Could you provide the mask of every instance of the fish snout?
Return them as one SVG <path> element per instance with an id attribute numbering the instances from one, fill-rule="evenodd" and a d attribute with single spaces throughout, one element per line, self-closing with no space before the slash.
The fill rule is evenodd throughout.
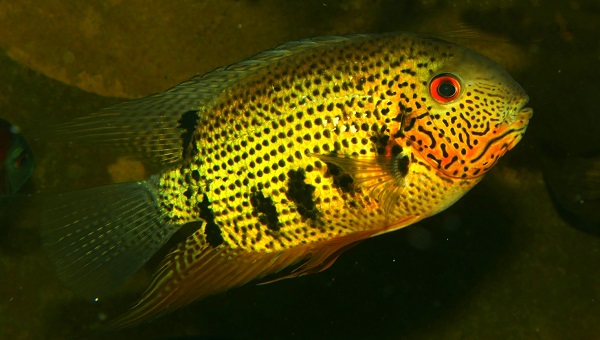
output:
<path id="1" fill-rule="evenodd" d="M 511 124 L 513 125 L 522 126 L 527 126 L 529 121 L 533 115 L 533 109 L 530 107 L 522 107 L 512 118 Z"/>
<path id="2" fill-rule="evenodd" d="M 521 120 L 527 121 L 530 120 L 533 115 L 533 109 L 530 107 L 525 107 L 521 109 L 517 115 L 517 117 Z"/>
<path id="3" fill-rule="evenodd" d="M 526 107 L 529 101 L 529 96 L 523 93 L 517 102 L 513 104 L 513 110 L 509 110 L 509 112 L 506 116 L 505 123 L 509 125 L 527 125 L 533 114 L 533 109 L 530 107 Z"/>

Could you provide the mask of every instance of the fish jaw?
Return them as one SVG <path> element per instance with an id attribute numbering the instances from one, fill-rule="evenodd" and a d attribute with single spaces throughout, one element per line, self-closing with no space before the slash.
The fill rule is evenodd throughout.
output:
<path id="1" fill-rule="evenodd" d="M 529 121 L 533 115 L 533 109 L 529 107 L 523 107 L 517 112 L 513 114 L 507 114 L 505 122 L 506 124 L 514 126 L 516 128 L 520 127 L 523 128 L 527 128 Z"/>
<path id="2" fill-rule="evenodd" d="M 529 107 L 524 107 L 515 114 L 513 115 L 507 115 L 507 124 L 512 127 L 512 129 L 518 130 L 519 134 L 518 138 L 513 139 L 512 143 L 507 146 L 506 151 L 510 150 L 520 141 L 528 126 L 530 120 L 533 115 L 533 109 Z"/>

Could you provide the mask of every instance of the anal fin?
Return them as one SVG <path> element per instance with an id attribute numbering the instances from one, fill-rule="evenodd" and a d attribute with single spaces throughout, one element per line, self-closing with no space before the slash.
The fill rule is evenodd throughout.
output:
<path id="1" fill-rule="evenodd" d="M 234 250 L 223 244 L 214 249 L 205 242 L 203 233 L 198 231 L 186 239 L 165 258 L 150 287 L 136 305 L 126 314 L 112 321 L 106 326 L 107 330 L 131 326 L 157 317 L 168 312 L 186 305 L 195 300 L 219 293 L 255 280 L 267 277 L 270 282 L 322 271 L 331 266 L 342 252 L 358 242 L 380 231 L 378 229 L 358 232 L 342 237 L 319 243 L 308 244 L 277 252 L 259 252 L 243 250 Z M 287 271 L 278 277 L 278 273 L 295 266 L 291 272 Z"/>

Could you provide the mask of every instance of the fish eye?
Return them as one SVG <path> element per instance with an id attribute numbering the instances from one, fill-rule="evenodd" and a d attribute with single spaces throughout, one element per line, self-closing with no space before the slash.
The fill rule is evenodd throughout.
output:
<path id="1" fill-rule="evenodd" d="M 457 98 L 460 93 L 460 85 L 459 81 L 457 77 L 451 74 L 446 73 L 435 76 L 430 83 L 430 93 L 433 98 L 438 102 L 443 103 L 447 103 Z"/>

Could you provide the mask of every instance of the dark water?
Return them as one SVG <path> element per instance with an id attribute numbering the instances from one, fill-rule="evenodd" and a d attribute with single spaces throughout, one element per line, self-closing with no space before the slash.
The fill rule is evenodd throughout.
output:
<path id="1" fill-rule="evenodd" d="M 160 91 L 191 76 L 239 60 L 285 41 L 324 34 L 394 31 L 445 32 L 469 27 L 479 38 L 460 40 L 503 64 L 530 95 L 535 114 L 525 137 L 476 189 L 444 213 L 403 230 L 368 240 L 345 253 L 333 267 L 323 273 L 261 286 L 249 285 L 199 302 L 153 322 L 111 334 L 91 335 L 98 339 L 203 337 L 233 339 L 344 338 L 423 339 L 436 338 L 513 339 L 594 338 L 600 336 L 600 287 L 599 191 L 599 173 L 600 117 L 597 107 L 600 52 L 600 3 L 596 1 L 494 1 L 469 5 L 444 1 L 284 1 L 280 0 L 200 1 L 46 1 L 42 4 L 23 1 L 0 2 L 0 116 L 27 129 L 85 114 L 121 100 Z M 0 339 L 60 339 L 78 336 L 129 307 L 148 282 L 148 274 L 143 272 L 116 296 L 95 303 L 79 299 L 60 285 L 40 248 L 36 199 L 27 210 L 19 198 L 2 218 L 0 233 Z M 138 165 L 119 161 L 110 152 L 61 144 L 31 142 L 38 166 L 24 193 L 59 192 L 144 176 Z M 547 187 L 553 188 L 554 203 Z"/>

